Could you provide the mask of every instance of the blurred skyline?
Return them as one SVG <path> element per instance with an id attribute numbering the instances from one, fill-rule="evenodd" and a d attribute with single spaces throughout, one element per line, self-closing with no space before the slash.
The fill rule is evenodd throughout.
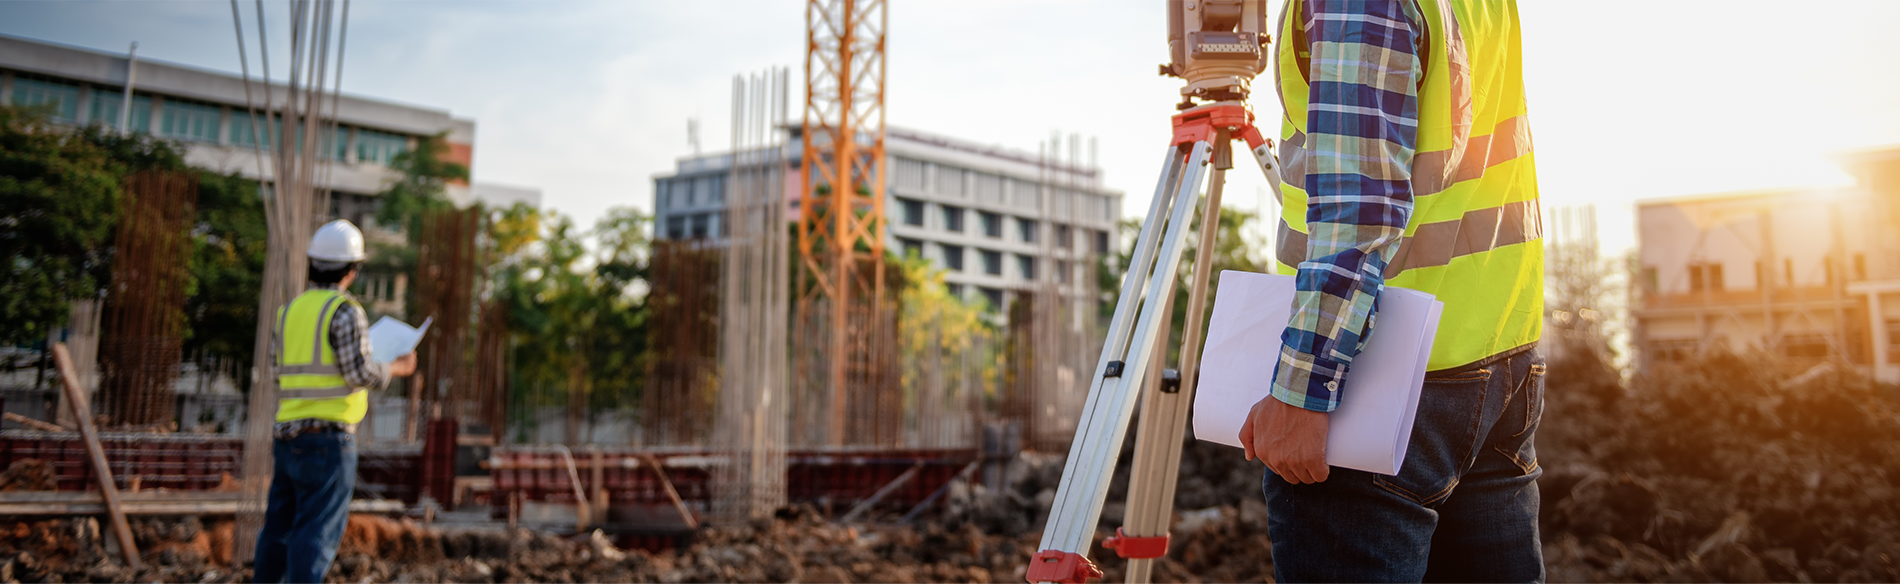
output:
<path id="1" fill-rule="evenodd" d="M 1596 204 L 1606 252 L 1634 245 L 1631 203 L 1639 199 L 1776 186 L 1825 186 L 1849 183 L 1828 157 L 1836 152 L 1900 142 L 1900 71 L 1880 59 L 1900 52 L 1899 2 L 1807 2 L 1797 14 L 1784 2 L 1583 3 L 1522 2 L 1525 68 L 1545 207 Z M 731 76 L 783 65 L 802 80 L 804 2 L 755 0 L 727 2 L 353 2 L 342 86 L 346 93 L 437 108 L 477 120 L 474 179 L 543 188 L 545 204 L 589 226 L 610 207 L 626 205 L 652 211 L 652 178 L 689 154 L 687 119 L 698 118 L 703 151 L 726 149 Z M 1163 5 L 1159 0 L 898 2 L 889 5 L 888 123 L 1032 153 L 1055 132 L 1098 138 L 1106 183 L 1126 193 L 1124 215 L 1137 215 L 1147 206 L 1180 82 L 1153 73 L 1166 58 Z M 200 1 L 86 1 L 0 3 L 0 32 L 118 53 L 137 40 L 141 57 L 236 73 L 238 56 L 229 3 Z M 1265 181 L 1255 172 L 1230 172 L 1229 206 L 1253 210 L 1265 196 Z M 287 51 L 283 2 L 265 2 L 276 74 Z M 1256 81 L 1255 112 L 1276 132 L 1279 114 L 1270 74 Z M 259 72 L 253 3 L 242 2 L 253 76 Z"/>

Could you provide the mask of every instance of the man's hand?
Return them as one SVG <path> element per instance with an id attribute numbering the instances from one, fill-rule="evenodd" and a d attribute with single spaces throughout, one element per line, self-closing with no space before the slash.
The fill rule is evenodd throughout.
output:
<path id="1" fill-rule="evenodd" d="M 1329 414 L 1304 409 L 1287 404 L 1268 395 L 1253 406 L 1238 435 L 1249 460 L 1260 460 L 1271 470 L 1288 482 L 1297 484 L 1322 482 L 1327 478 L 1330 470 L 1325 461 L 1325 448 L 1329 425 Z"/>
<path id="2" fill-rule="evenodd" d="M 395 359 L 390 365 L 390 375 L 394 377 L 406 377 L 412 375 L 415 371 L 417 367 L 417 358 L 415 353 L 411 352 Z"/>

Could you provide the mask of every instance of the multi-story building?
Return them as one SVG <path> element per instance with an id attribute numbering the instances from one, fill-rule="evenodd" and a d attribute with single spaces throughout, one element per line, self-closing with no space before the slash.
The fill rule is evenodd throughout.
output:
<path id="1" fill-rule="evenodd" d="M 1674 361 L 1710 351 L 1764 352 L 1795 360 L 1827 360 L 1854 365 L 1887 381 L 1900 381 L 1900 273 L 1900 146 L 1845 155 L 1839 161 L 1859 182 L 1849 187 L 1767 190 L 1713 194 L 1642 202 L 1637 207 L 1639 246 L 1635 291 L 1636 349 L 1643 365 Z"/>
<path id="2" fill-rule="evenodd" d="M 952 294 L 967 298 L 982 297 L 998 308 L 1037 282 L 1083 287 L 1088 258 L 1111 252 L 1123 194 L 1103 187 L 1100 169 L 1049 160 L 1033 155 L 895 127 L 886 132 L 888 250 L 921 256 L 947 272 L 945 280 Z M 655 176 L 655 239 L 719 239 L 723 237 L 726 182 L 731 167 L 728 153 L 682 158 L 673 173 Z M 789 205 L 795 218 L 800 148 L 792 143 L 785 148 Z"/>
<path id="3" fill-rule="evenodd" d="M 252 77 L 255 89 L 248 99 L 244 79 L 239 75 L 19 37 L 0 35 L 0 104 L 48 107 L 55 122 L 120 128 L 175 140 L 184 145 L 186 163 L 196 167 L 258 179 L 272 172 L 267 156 L 260 167 L 252 109 L 261 121 L 267 102 L 261 79 Z M 338 100 L 333 135 L 321 137 L 319 186 L 332 192 L 329 214 L 370 228 L 379 205 L 376 195 L 398 175 L 388 166 L 398 154 L 411 150 L 421 138 L 444 135 L 450 160 L 472 167 L 475 122 L 442 110 L 348 95 Z M 504 204 L 521 201 L 539 204 L 539 190 L 499 185 L 450 183 L 448 197 L 461 206 L 475 200 Z M 374 309 L 392 307 L 404 294 L 403 274 L 365 274 L 362 286 Z M 284 104 L 284 87 L 273 86 L 270 103 Z M 132 81 L 131 108 L 124 107 L 128 77 Z"/>

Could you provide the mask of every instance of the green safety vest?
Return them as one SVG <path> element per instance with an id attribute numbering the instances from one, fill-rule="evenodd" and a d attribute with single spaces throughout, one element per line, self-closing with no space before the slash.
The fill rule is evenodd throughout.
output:
<path id="1" fill-rule="evenodd" d="M 276 374 L 279 386 L 279 407 L 276 422 L 313 418 L 355 424 L 364 418 L 368 408 L 367 390 L 349 386 L 339 366 L 329 337 L 330 323 L 344 304 L 358 306 L 354 300 L 336 290 L 313 289 L 305 292 L 278 311 L 278 324 Z"/>
<path id="2" fill-rule="evenodd" d="M 1419 130 L 1411 180 L 1415 204 L 1405 235 L 1385 272 L 1387 284 L 1435 294 L 1445 305 L 1427 369 L 1435 371 L 1462 367 L 1536 342 L 1541 335 L 1543 303 L 1543 249 L 1537 184 L 1522 76 L 1521 41 L 1515 0 L 1417 0 L 1430 39 L 1421 56 L 1424 74 L 1418 99 Z M 1298 21 L 1302 0 L 1290 0 L 1282 13 L 1275 69 L 1285 116 L 1279 149 L 1284 179 L 1276 268 L 1291 275 L 1306 253 L 1305 135 L 1309 88 L 1299 55 L 1306 51 Z"/>

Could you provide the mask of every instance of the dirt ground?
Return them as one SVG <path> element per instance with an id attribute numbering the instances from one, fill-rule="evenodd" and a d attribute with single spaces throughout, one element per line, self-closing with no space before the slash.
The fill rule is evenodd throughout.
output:
<path id="1" fill-rule="evenodd" d="M 1900 582 L 1900 499 L 1893 482 L 1900 473 L 1900 424 L 1894 390 L 1827 367 L 1808 369 L 1731 355 L 1667 367 L 1626 383 L 1593 362 L 1552 362 L 1540 441 L 1543 543 L 1550 581 Z M 938 515 L 915 526 L 841 526 L 808 507 L 786 508 L 773 519 L 706 529 L 685 549 L 660 553 L 616 549 L 599 535 L 566 538 L 526 530 L 438 531 L 407 521 L 354 516 L 329 579 L 333 582 L 1019 582 L 1062 468 L 1060 456 L 1028 454 L 1010 462 L 1012 481 L 997 491 L 959 483 L 945 498 Z M 137 520 L 133 526 L 147 565 L 136 573 L 117 566 L 93 518 L 0 523 L 0 582 L 151 581 L 230 582 L 248 579 L 248 572 L 229 572 L 230 521 Z M 1224 447 L 1191 442 L 1184 451 L 1173 546 L 1154 572 L 1158 582 L 1270 582 L 1272 562 L 1258 486 L 1261 468 Z M 0 474 L 0 489 L 41 489 L 44 469 L 14 468 Z M 1092 552 L 1111 582 L 1122 579 L 1122 562 L 1099 547 Z M 1107 530 L 1119 523 L 1123 507 L 1113 502 L 1103 512 Z M 1120 501 L 1125 490 L 1126 459 L 1109 500 Z"/>

